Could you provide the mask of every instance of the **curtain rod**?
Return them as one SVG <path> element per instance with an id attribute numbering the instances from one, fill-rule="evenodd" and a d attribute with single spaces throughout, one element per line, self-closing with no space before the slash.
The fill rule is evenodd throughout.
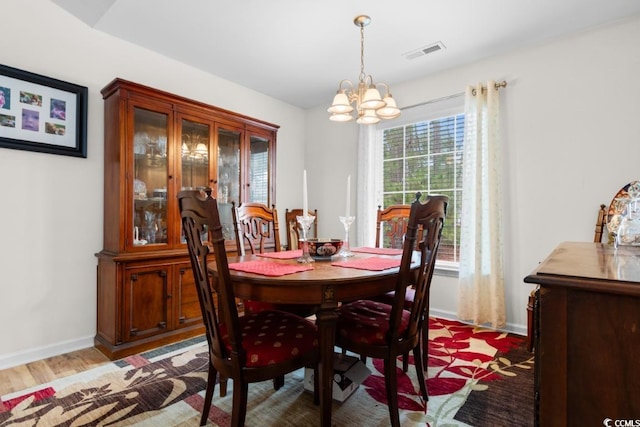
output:
<path id="1" fill-rule="evenodd" d="M 438 102 L 444 101 L 462 96 L 466 95 L 465 94 L 464 92 L 459 92 L 461 93 L 458 93 L 442 97 L 426 101 L 408 106 L 400 108 L 402 110 L 410 109 L 413 108 Z"/>
<path id="2" fill-rule="evenodd" d="M 458 93 L 442 97 L 426 101 L 408 106 L 400 108 L 400 110 L 406 110 L 417 107 L 433 103 L 440 102 L 466 95 L 465 92 Z M 507 86 L 507 81 L 501 81 L 503 82 L 498 82 L 494 85 L 496 90 L 503 88 Z M 472 93 L 475 97 L 476 91 L 477 90 L 473 89 Z"/>
<path id="3" fill-rule="evenodd" d="M 501 81 L 503 82 L 498 82 L 494 84 L 495 89 L 498 90 L 501 88 L 505 88 L 507 86 L 507 82 L 505 81 Z M 472 91 L 472 95 L 476 96 L 476 89 L 473 89 Z M 483 92 L 487 89 L 486 88 L 485 86 L 482 86 L 482 90 Z"/>

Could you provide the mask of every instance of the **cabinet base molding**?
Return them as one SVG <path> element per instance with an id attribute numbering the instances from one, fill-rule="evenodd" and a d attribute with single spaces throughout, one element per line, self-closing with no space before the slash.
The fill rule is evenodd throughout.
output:
<path id="1" fill-rule="evenodd" d="M 150 337 L 137 341 L 122 343 L 114 345 L 106 341 L 103 337 L 96 335 L 94 342 L 96 348 L 104 354 L 111 360 L 116 360 L 166 345 L 204 334 L 205 330 L 204 325 L 200 324 L 156 336 Z"/>

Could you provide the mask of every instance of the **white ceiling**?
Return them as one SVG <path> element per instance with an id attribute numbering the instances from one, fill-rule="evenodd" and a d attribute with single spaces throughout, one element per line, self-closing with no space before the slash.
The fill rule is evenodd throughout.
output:
<path id="1" fill-rule="evenodd" d="M 365 72 L 375 79 L 392 85 L 518 48 L 542 43 L 548 40 L 640 13 L 640 0 L 447 0 L 286 0 L 51 0 L 93 28 L 131 42 L 286 102 L 304 108 L 329 104 L 341 79 L 357 80 L 360 69 L 360 29 L 353 24 L 353 17 L 362 14 L 370 15 L 372 22 L 365 29 Z M 411 60 L 404 58 L 405 53 L 442 41 L 446 49 Z"/>

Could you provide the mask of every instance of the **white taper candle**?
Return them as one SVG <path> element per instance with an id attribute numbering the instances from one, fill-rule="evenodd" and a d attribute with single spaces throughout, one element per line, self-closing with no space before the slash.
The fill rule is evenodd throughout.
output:
<path id="1" fill-rule="evenodd" d="M 351 178 L 349 174 L 347 182 L 346 202 L 346 217 L 349 217 L 350 215 L 350 180 Z"/>
<path id="2" fill-rule="evenodd" d="M 307 216 L 308 214 L 308 208 L 307 187 L 307 177 L 306 168 L 303 173 L 303 216 Z"/>

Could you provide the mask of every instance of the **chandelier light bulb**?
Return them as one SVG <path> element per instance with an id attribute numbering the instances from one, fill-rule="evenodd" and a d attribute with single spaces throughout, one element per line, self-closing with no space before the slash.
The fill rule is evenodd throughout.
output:
<path id="1" fill-rule="evenodd" d="M 353 116 L 351 114 L 347 113 L 335 113 L 330 116 L 329 119 L 333 121 L 342 122 L 352 121 L 353 120 Z"/>
<path id="2" fill-rule="evenodd" d="M 377 115 L 375 110 L 364 110 L 364 114 L 363 114 L 357 119 L 357 123 L 362 124 L 375 124 L 379 122 L 380 122 L 381 118 Z"/>
<path id="3" fill-rule="evenodd" d="M 348 113 L 352 112 L 354 108 L 350 104 L 347 96 L 344 92 L 340 91 L 335 96 L 332 105 L 326 110 L 330 113 L 335 114 L 339 114 Z"/>
<path id="4" fill-rule="evenodd" d="M 401 112 L 399 108 L 397 108 L 395 101 L 389 93 L 383 99 L 386 105 L 380 109 L 376 110 L 377 115 L 382 118 L 387 119 L 392 119 L 400 116 Z"/>
<path id="5" fill-rule="evenodd" d="M 386 104 L 381 98 L 381 96 L 377 88 L 372 84 L 366 91 L 363 99 L 360 105 L 361 108 L 366 109 L 373 109 L 373 110 L 384 107 Z"/>

